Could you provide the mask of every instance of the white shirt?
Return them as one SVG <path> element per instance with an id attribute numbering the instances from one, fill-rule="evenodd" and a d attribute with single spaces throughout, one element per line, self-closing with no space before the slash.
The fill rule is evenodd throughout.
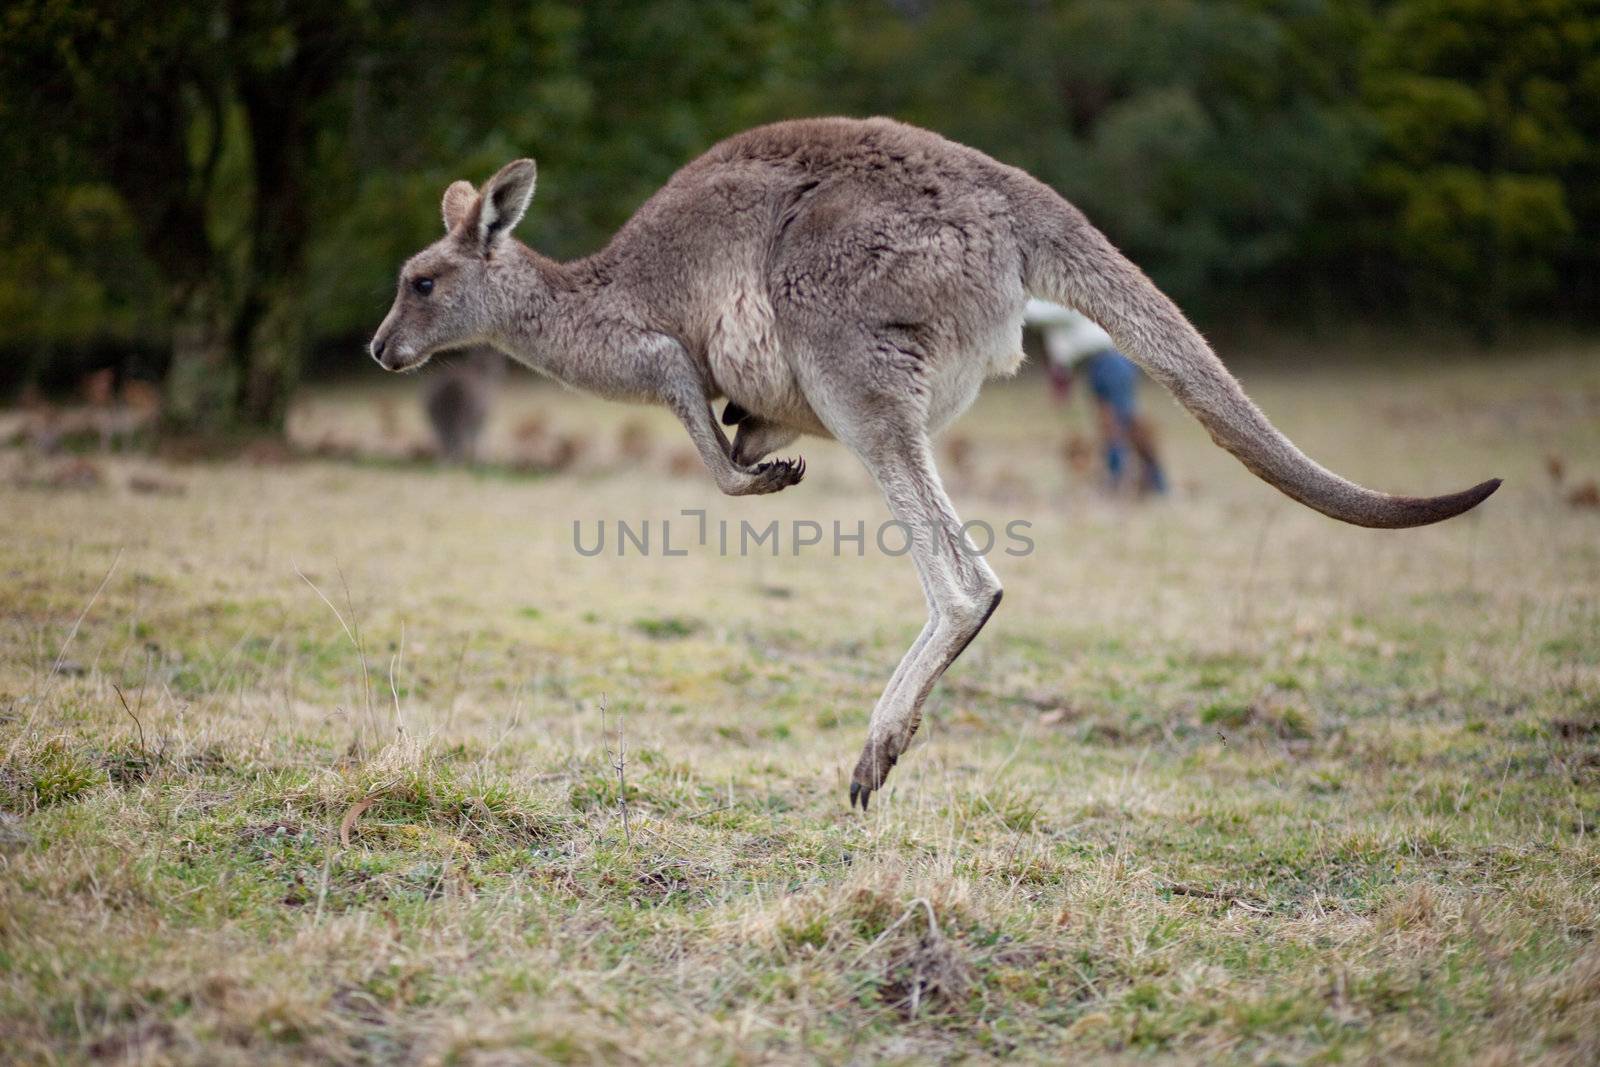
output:
<path id="1" fill-rule="evenodd" d="M 1068 368 L 1090 356 L 1115 347 L 1114 341 L 1104 330 L 1082 314 L 1042 300 L 1029 299 L 1025 311 L 1025 322 L 1041 330 L 1050 363 L 1060 368 Z"/>

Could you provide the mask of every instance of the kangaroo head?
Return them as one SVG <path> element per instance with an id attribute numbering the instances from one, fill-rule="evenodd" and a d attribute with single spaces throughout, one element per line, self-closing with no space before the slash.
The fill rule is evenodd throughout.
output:
<path id="1" fill-rule="evenodd" d="M 497 303 L 490 283 L 497 255 L 507 249 L 510 232 L 523 216 L 535 189 L 536 169 L 533 160 L 521 159 L 506 165 L 479 191 L 466 181 L 456 181 L 445 190 L 442 206 L 446 235 L 407 261 L 400 274 L 395 301 L 370 343 L 371 356 L 388 371 L 408 371 L 422 366 L 435 352 L 486 341 L 495 330 Z"/>

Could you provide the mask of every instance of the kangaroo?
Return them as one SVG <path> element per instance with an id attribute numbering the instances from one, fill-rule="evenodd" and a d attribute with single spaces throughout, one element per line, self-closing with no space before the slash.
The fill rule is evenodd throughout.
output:
<path id="1" fill-rule="evenodd" d="M 908 746 L 933 685 L 983 627 L 1001 601 L 1002 585 L 984 558 L 970 549 L 935 465 L 931 438 L 971 405 L 985 379 L 1014 373 L 1021 364 L 1023 311 L 1030 294 L 1078 310 L 1094 321 L 1253 473 L 1295 500 L 1343 522 L 1399 529 L 1436 522 L 1474 508 L 1499 486 L 1498 478 L 1451 495 L 1420 498 L 1377 493 L 1339 477 L 1309 459 L 1268 421 L 1177 307 L 1073 206 L 1033 176 L 928 131 L 887 119 L 821 118 L 764 125 L 725 140 L 679 170 L 597 253 L 574 262 L 556 263 L 509 237 L 533 197 L 537 169 L 531 159 L 510 162 L 480 189 L 458 180 L 443 193 L 445 236 L 404 264 L 394 304 L 372 339 L 369 352 L 386 370 L 414 370 L 438 350 L 483 342 L 574 388 L 611 399 L 664 404 L 676 414 L 719 489 L 730 496 L 776 492 L 802 480 L 804 460 L 764 458 L 808 433 L 841 441 L 871 472 L 894 517 L 913 531 L 911 550 L 929 609 L 926 623 L 874 706 L 848 795 L 864 809 Z M 725 397 L 736 432 L 731 445 L 711 407 Z"/>
<path id="2" fill-rule="evenodd" d="M 504 359 L 497 351 L 479 346 L 462 353 L 446 372 L 435 376 L 424 392 L 424 406 L 441 458 L 450 463 L 472 463 L 476 461 L 478 444 L 492 404 L 493 393 L 504 374 Z"/>

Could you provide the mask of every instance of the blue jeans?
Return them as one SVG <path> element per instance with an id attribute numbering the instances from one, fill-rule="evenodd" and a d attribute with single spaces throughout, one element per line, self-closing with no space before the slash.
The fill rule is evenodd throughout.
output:
<path id="1" fill-rule="evenodd" d="M 1128 358 L 1113 349 L 1106 349 L 1088 358 L 1086 369 L 1090 387 L 1097 401 L 1112 412 L 1118 433 L 1107 435 L 1105 443 L 1105 460 L 1108 477 L 1113 486 L 1120 485 L 1127 466 L 1127 452 L 1134 433 L 1134 421 L 1137 415 L 1136 395 L 1138 376 L 1137 368 Z M 1166 492 L 1166 478 L 1154 456 L 1140 454 L 1144 469 L 1143 478 L 1148 489 L 1157 493 Z"/>

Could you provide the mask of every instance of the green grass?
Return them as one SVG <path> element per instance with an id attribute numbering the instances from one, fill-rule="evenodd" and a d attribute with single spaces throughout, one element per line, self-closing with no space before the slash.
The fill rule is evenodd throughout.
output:
<path id="1" fill-rule="evenodd" d="M 977 458 L 953 491 L 968 518 L 1031 520 L 1037 552 L 994 562 L 1009 591 L 1002 610 L 937 691 L 916 745 L 865 817 L 845 806 L 845 788 L 875 695 L 920 624 L 921 598 L 909 561 L 878 556 L 582 558 L 571 546 L 572 521 L 664 519 L 703 506 L 709 522 L 882 519 L 863 473 L 833 445 L 807 441 L 808 481 L 771 499 L 727 500 L 681 462 L 671 421 L 528 386 L 511 390 L 493 448 L 508 450 L 519 412 L 601 441 L 573 471 L 534 479 L 372 463 L 212 464 L 164 468 L 187 492 L 155 499 L 123 491 L 121 475 L 150 461 L 112 458 L 102 490 L 0 487 L 0 1041 L 15 1062 L 922 1062 L 926 1060 L 1591 1063 L 1600 1053 L 1600 513 L 1570 508 L 1543 468 L 1549 452 L 1565 458 L 1569 482 L 1600 476 L 1600 359 L 1581 351 L 1507 363 L 1247 375 L 1265 409 L 1317 457 L 1355 478 L 1404 492 L 1446 490 L 1498 473 L 1508 485 L 1477 514 L 1436 528 L 1392 535 L 1339 527 L 1264 490 L 1151 393 L 1180 491 L 1170 503 L 1138 508 L 1090 492 L 1056 458 L 1066 426 L 1035 380 L 998 384 L 959 427 Z M 375 419 L 367 393 L 314 395 L 295 420 L 303 439 Z M 652 455 L 625 464 L 605 446 L 630 419 L 649 428 Z M 0 452 L 0 474 L 32 460 Z"/>

